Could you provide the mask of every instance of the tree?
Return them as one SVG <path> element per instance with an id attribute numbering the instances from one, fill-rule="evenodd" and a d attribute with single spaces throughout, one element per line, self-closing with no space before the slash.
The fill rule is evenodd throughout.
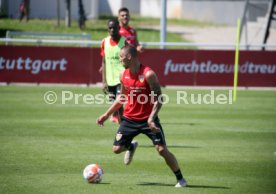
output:
<path id="1" fill-rule="evenodd" d="M 66 4 L 65 17 L 65 23 L 66 27 L 71 27 L 71 0 L 65 0 Z"/>
<path id="2" fill-rule="evenodd" d="M 60 0 L 57 0 L 57 26 L 60 27 Z"/>
<path id="3" fill-rule="evenodd" d="M 85 25 L 86 18 L 85 11 L 83 5 L 82 0 L 78 0 L 79 10 L 79 17 L 78 19 L 79 27 L 81 30 L 84 29 Z"/>

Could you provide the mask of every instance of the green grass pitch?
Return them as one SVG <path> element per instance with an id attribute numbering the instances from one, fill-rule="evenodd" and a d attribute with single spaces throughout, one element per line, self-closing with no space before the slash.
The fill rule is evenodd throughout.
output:
<path id="1" fill-rule="evenodd" d="M 0 86 L 0 194 L 12 193 L 25 194 L 35 193 L 68 194 L 97 193 L 102 194 L 127 193 L 149 194 L 188 193 L 208 193 L 212 194 L 221 193 L 245 194 L 276 193 L 276 91 L 256 91 L 250 90 L 238 91 L 237 102 L 229 105 L 213 104 L 215 105 L 181 104 L 176 104 L 176 89 L 163 89 L 163 93 L 170 95 L 170 102 L 163 107 L 159 115 L 164 129 L 168 146 L 178 159 L 183 173 L 189 184 L 187 188 L 174 188 L 175 178 L 163 160 L 157 153 L 148 138 L 142 135 L 137 138 L 140 144 L 137 150 L 132 164 L 128 166 L 123 165 L 123 154 L 113 154 L 111 149 L 117 125 L 108 121 L 103 128 L 95 124 L 96 119 L 109 105 L 84 104 L 80 97 L 77 105 L 73 100 L 62 105 L 61 97 L 62 91 L 71 91 L 75 94 L 93 94 L 102 93 L 99 88 L 84 87 L 38 86 Z M 98 163 L 103 167 L 105 174 L 101 184 L 87 184 L 82 177 L 82 171 L 89 163 Z M 58 101 L 51 105 L 45 103 L 43 99 L 44 93 L 51 90 L 58 94 Z M 190 94 L 204 94 L 210 92 L 207 90 L 185 90 Z M 215 90 L 219 93 L 227 93 L 227 91 Z"/>

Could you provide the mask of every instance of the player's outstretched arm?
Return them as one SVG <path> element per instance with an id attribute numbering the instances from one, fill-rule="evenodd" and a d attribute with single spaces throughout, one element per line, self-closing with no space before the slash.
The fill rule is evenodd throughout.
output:
<path id="1" fill-rule="evenodd" d="M 107 111 L 96 120 L 96 123 L 101 126 L 103 126 L 104 123 L 109 117 L 111 115 L 122 107 L 123 103 L 122 99 L 122 95 L 120 93 L 120 96 L 119 94 L 114 102 Z"/>

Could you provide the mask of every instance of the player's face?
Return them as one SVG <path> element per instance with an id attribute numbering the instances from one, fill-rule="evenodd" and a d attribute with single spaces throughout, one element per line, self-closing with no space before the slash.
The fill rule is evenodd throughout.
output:
<path id="1" fill-rule="evenodd" d="M 119 14 L 118 18 L 120 23 L 122 24 L 120 25 L 128 25 L 130 18 L 129 13 L 124 11 L 121 11 Z"/>
<path id="2" fill-rule="evenodd" d="M 120 56 L 118 57 L 120 57 L 120 61 L 123 65 L 125 68 L 129 68 L 129 66 L 130 60 L 129 60 L 127 55 L 124 49 L 123 48 L 120 52 Z"/>
<path id="3" fill-rule="evenodd" d="M 111 37 L 114 37 L 118 36 L 119 32 L 119 27 L 118 23 L 115 23 L 112 21 L 108 23 L 108 31 Z"/>

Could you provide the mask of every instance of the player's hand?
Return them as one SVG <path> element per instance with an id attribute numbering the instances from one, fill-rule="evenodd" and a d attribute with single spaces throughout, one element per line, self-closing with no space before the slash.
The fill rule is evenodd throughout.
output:
<path id="1" fill-rule="evenodd" d="M 156 124 L 152 121 L 154 120 L 149 119 L 148 121 L 148 125 L 152 132 L 155 133 L 159 133 L 160 132 L 160 128 L 156 126 Z"/>
<path id="2" fill-rule="evenodd" d="M 101 75 L 102 74 L 103 68 L 102 66 L 101 66 L 98 71 Z"/>
<path id="3" fill-rule="evenodd" d="M 101 115 L 98 119 L 97 117 L 96 123 L 101 126 L 103 126 L 105 121 L 107 120 L 109 116 L 105 114 Z"/>

